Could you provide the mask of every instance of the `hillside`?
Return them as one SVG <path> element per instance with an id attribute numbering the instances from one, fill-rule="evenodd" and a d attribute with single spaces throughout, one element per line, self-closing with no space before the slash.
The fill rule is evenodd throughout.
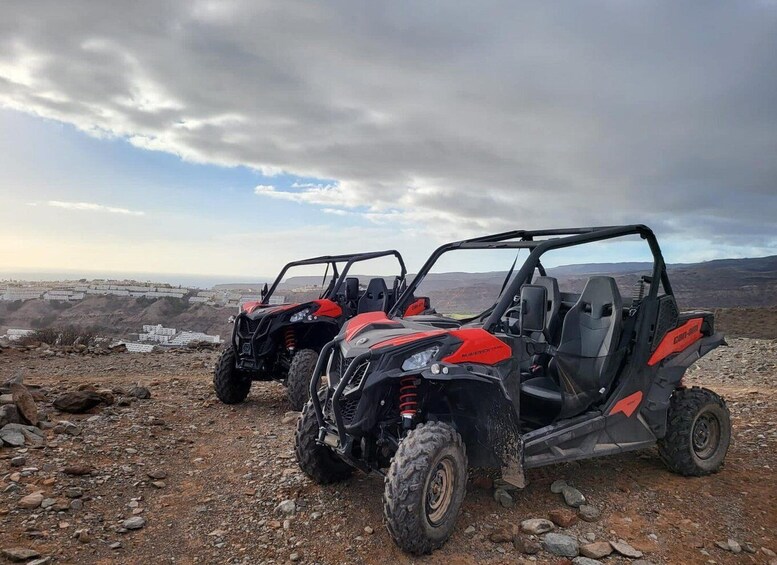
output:
<path id="1" fill-rule="evenodd" d="M 32 300 L 25 302 L 0 302 L 0 334 L 8 328 L 36 328 L 70 325 L 92 329 L 104 335 L 120 335 L 138 331 L 142 324 L 162 324 L 166 326 L 227 336 L 232 331 L 226 319 L 234 313 L 234 309 L 218 308 L 205 304 L 190 304 L 184 300 L 166 298 L 155 300 L 113 296 L 89 296 L 80 302 L 67 303 Z M 736 309 L 725 315 L 721 312 L 721 322 L 735 328 L 738 334 L 754 337 L 776 337 L 777 327 L 777 256 L 749 259 L 731 259 L 692 264 L 671 265 L 668 270 L 680 308 Z M 442 312 L 476 313 L 490 306 L 500 290 L 506 272 L 476 273 L 454 272 L 430 274 L 421 286 L 421 294 L 430 296 L 433 305 Z M 562 289 L 579 292 L 591 274 L 610 274 L 615 276 L 626 300 L 630 299 L 633 282 L 650 267 L 644 263 L 611 263 L 607 264 L 569 265 L 549 269 L 549 274 L 558 278 Z M 278 293 L 293 301 L 309 300 L 316 296 L 316 292 L 308 290 L 292 291 L 313 284 L 320 284 L 318 277 L 293 277 L 284 282 Z M 363 282 L 372 277 L 359 275 Z"/>

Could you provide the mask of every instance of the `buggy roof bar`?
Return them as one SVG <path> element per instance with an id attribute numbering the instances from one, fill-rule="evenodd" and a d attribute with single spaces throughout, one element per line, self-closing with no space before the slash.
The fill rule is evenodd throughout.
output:
<path id="1" fill-rule="evenodd" d="M 656 239 L 651 229 L 641 224 L 630 225 L 532 230 L 515 230 L 458 241 L 445 244 L 436 249 L 424 264 L 406 290 L 388 314 L 395 315 L 402 311 L 407 302 L 441 255 L 451 250 L 464 249 L 530 249 L 530 254 L 509 285 L 505 287 L 484 326 L 486 330 L 495 326 L 501 315 L 501 310 L 507 308 L 525 280 L 529 280 L 535 268 L 541 268 L 539 257 L 548 250 L 605 240 L 628 235 L 638 235 L 647 241 L 654 258 L 654 280 L 662 280 L 666 294 L 671 294 L 671 286 L 666 274 L 664 261 Z M 657 285 L 651 285 L 651 292 L 657 292 Z"/>
<path id="2" fill-rule="evenodd" d="M 337 282 L 329 294 L 336 294 L 339 289 L 342 285 L 352 264 L 359 262 L 387 256 L 393 256 L 397 258 L 400 266 L 400 273 L 399 278 L 404 279 L 406 275 L 406 267 L 403 259 L 400 253 L 396 250 L 386 250 L 382 251 L 334 255 L 327 255 L 289 262 L 285 265 L 262 300 L 262 304 L 266 304 L 278 286 L 282 281 L 287 271 L 293 267 L 320 264 L 327 264 L 331 265 L 333 270 L 332 276 Z M 338 272 L 337 264 L 345 262 L 342 272 Z"/>

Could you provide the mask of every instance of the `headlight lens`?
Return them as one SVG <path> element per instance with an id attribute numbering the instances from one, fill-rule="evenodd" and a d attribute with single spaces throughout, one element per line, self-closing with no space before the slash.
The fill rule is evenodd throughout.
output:
<path id="1" fill-rule="evenodd" d="M 439 351 L 439 346 L 434 346 L 414 354 L 411 356 L 405 359 L 401 367 L 402 371 L 408 371 L 417 370 L 428 366 Z"/>
<path id="2" fill-rule="evenodd" d="M 302 310 L 291 315 L 289 319 L 291 323 L 302 321 L 310 314 L 311 310 L 310 308 L 306 308 Z"/>

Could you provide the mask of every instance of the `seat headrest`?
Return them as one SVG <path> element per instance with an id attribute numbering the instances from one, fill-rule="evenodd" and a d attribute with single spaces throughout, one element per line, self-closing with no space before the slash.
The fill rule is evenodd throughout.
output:
<path id="1" fill-rule="evenodd" d="M 605 276 L 595 276 L 589 278 L 579 300 L 583 305 L 583 311 L 594 319 L 598 319 L 604 317 L 609 317 L 616 313 L 620 315 L 622 307 L 622 301 L 620 293 L 614 278 Z"/>
<path id="2" fill-rule="evenodd" d="M 383 278 L 374 278 L 369 281 L 365 294 L 365 295 L 372 299 L 382 298 L 382 294 L 386 293 L 388 289 Z"/>

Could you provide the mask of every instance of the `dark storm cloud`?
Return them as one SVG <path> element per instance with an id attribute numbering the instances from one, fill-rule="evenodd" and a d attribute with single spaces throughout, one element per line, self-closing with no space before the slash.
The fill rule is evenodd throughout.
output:
<path id="1" fill-rule="evenodd" d="M 4 3 L 0 31 L 0 103 L 68 122 L 96 134 L 125 136 L 138 146 L 177 153 L 187 159 L 279 171 L 337 181 L 335 187 L 294 189 L 294 194 L 257 190 L 261 197 L 284 198 L 365 214 L 372 220 L 457 224 L 476 231 L 514 226 L 643 222 L 692 238 L 718 234 L 751 245 L 775 246 L 777 195 L 777 5 L 770 2 L 720 2 L 479 3 L 459 7 L 442 2 L 334 3 L 311 4 L 285 1 L 268 4 L 253 2 L 35 2 Z"/>

